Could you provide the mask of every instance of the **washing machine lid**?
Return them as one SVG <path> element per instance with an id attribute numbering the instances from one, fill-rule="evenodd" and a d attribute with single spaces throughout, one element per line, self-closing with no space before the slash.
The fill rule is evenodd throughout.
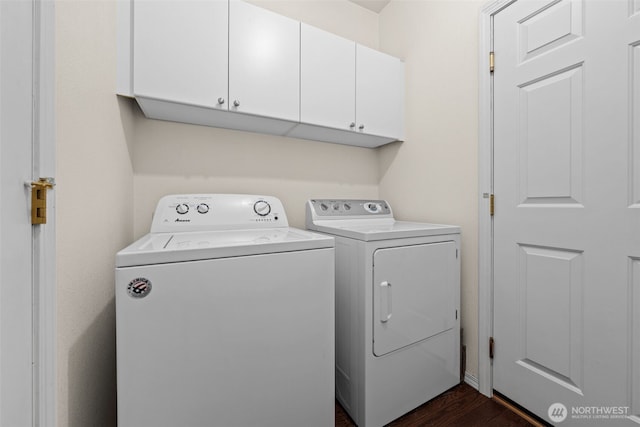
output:
<path id="1" fill-rule="evenodd" d="M 289 227 L 283 228 L 209 231 L 205 232 L 162 233 L 150 233 L 116 254 L 116 267 L 123 267 L 193 261 L 222 258 L 266 254 L 315 249 L 330 248 L 334 247 L 334 241 L 332 237 Z"/>
<path id="2" fill-rule="evenodd" d="M 457 226 L 414 222 L 396 221 L 390 217 L 386 219 L 372 220 L 322 220 L 316 221 L 312 224 L 307 226 L 308 229 L 339 236 L 365 241 L 372 241 L 402 238 L 431 236 L 460 233 L 460 228 Z"/>

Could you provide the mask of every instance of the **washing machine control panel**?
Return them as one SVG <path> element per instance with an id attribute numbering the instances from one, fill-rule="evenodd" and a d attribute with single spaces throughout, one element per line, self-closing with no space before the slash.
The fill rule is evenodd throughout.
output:
<path id="1" fill-rule="evenodd" d="M 165 196 L 159 201 L 154 214 L 151 229 L 151 233 L 166 232 L 210 231 L 223 230 L 288 227 L 288 222 L 281 200 L 271 196 L 230 194 L 185 194 Z"/>
<path id="2" fill-rule="evenodd" d="M 388 203 L 383 200 L 358 200 L 344 199 L 340 200 L 328 199 L 313 199 L 308 201 L 308 207 L 316 217 L 345 217 L 345 219 L 353 218 L 368 217 L 380 218 L 383 217 L 392 217 L 392 212 Z"/>

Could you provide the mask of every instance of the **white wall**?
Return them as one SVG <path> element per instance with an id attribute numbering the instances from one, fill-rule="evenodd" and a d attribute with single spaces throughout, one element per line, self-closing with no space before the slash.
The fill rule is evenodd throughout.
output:
<path id="1" fill-rule="evenodd" d="M 381 198 L 389 200 L 397 217 L 401 219 L 460 225 L 462 230 L 462 325 L 465 331 L 464 342 L 467 346 L 467 371 L 477 377 L 477 231 L 477 213 L 478 193 L 477 168 L 478 18 L 483 1 L 458 0 L 392 0 L 380 14 L 380 49 L 405 60 L 406 68 L 406 142 L 383 147 L 379 152 L 380 170 L 379 192 Z"/>
<path id="2" fill-rule="evenodd" d="M 56 189 L 57 313 L 57 425 L 74 427 L 115 425 L 115 321 L 114 298 L 114 254 L 132 239 L 133 170 L 131 165 L 128 142 L 132 113 L 130 106 L 119 101 L 115 95 L 115 3 L 104 1 L 63 1 L 56 1 L 56 132 L 57 184 Z"/>
<path id="3" fill-rule="evenodd" d="M 287 138 L 150 120 L 144 118 L 141 114 L 136 116 L 136 140 L 132 150 L 135 175 L 134 179 L 135 237 L 148 233 L 153 211 L 158 200 L 162 195 L 178 193 L 241 193 L 274 195 L 281 199 L 287 210 L 290 225 L 304 228 L 304 204 L 307 199 L 315 197 L 376 198 L 377 194 L 378 175 L 376 151 L 360 148 Z"/>

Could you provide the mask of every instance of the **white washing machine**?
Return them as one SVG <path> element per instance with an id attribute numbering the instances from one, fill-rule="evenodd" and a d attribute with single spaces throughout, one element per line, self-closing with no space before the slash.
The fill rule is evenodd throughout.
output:
<path id="1" fill-rule="evenodd" d="M 336 245 L 336 397 L 359 427 L 383 426 L 459 383 L 460 375 L 460 228 L 455 226 L 395 221 L 389 204 L 381 200 L 309 200 L 306 206 L 306 228 L 334 236 Z"/>
<path id="2" fill-rule="evenodd" d="M 334 374 L 334 238 L 289 227 L 284 208 L 278 199 L 266 196 L 205 194 L 201 195 L 175 195 L 162 198 L 157 205 L 150 233 L 116 254 L 117 373 L 118 426 L 122 427 L 285 426 L 333 426 L 335 418 Z"/>

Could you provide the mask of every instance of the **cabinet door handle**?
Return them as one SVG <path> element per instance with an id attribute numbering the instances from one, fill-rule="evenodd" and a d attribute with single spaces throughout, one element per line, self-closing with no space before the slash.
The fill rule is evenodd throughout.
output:
<path id="1" fill-rule="evenodd" d="M 359 130 L 364 130 L 365 127 L 364 124 L 362 124 L 359 126 Z"/>
<path id="2" fill-rule="evenodd" d="M 234 100 L 233 105 L 235 106 L 233 107 L 237 107 L 240 106 L 240 102 L 238 100 Z"/>
<path id="3" fill-rule="evenodd" d="M 225 99 L 221 97 L 217 99 L 217 101 L 219 105 L 223 105 L 225 103 Z"/>
<path id="4" fill-rule="evenodd" d="M 356 124 L 355 122 L 351 122 L 349 126 L 351 129 L 354 129 L 356 125 Z"/>

